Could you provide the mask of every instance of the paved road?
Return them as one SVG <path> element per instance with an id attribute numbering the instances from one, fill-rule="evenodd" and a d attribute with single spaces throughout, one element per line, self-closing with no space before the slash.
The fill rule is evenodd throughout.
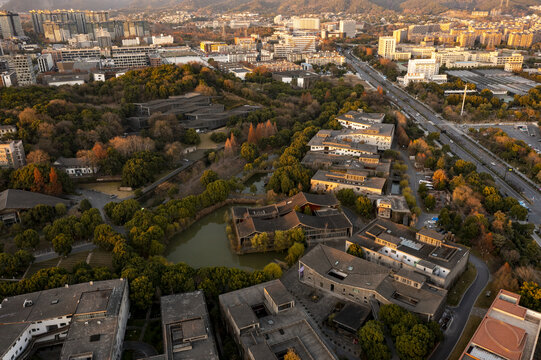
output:
<path id="1" fill-rule="evenodd" d="M 459 127 L 445 120 L 438 114 L 386 79 L 367 64 L 352 56 L 350 49 L 343 50 L 348 62 L 352 65 L 362 78 L 369 82 L 374 86 L 381 86 L 387 93 L 390 100 L 394 103 L 414 121 L 427 131 L 440 133 L 440 143 L 450 145 L 452 151 L 460 158 L 475 163 L 479 172 L 487 172 L 493 176 L 497 184 L 505 194 L 519 199 L 523 197 L 527 200 L 532 202 L 529 221 L 537 224 L 541 223 L 541 204 L 539 190 L 518 174 L 507 170 L 500 159 L 486 152 L 476 143 L 469 140 Z M 509 185 L 513 185 L 518 191 Z"/>
<path id="2" fill-rule="evenodd" d="M 490 273 L 487 266 L 483 261 L 472 255 L 470 255 L 470 262 L 477 268 L 477 277 L 465 293 L 460 303 L 457 307 L 450 308 L 453 313 L 453 320 L 449 328 L 445 331 L 445 335 L 444 339 L 430 358 L 432 360 L 438 360 L 447 359 L 452 352 L 455 346 L 460 338 L 470 315 L 473 306 L 476 300 L 486 286 L 489 280 Z"/>
<path id="3" fill-rule="evenodd" d="M 57 252 L 51 251 L 49 252 L 34 254 L 35 259 L 34 262 L 35 263 L 41 262 L 61 257 L 56 253 Z M 72 246 L 72 250 L 70 254 L 74 254 L 82 252 L 87 251 L 93 250 L 97 246 L 91 242 L 80 244 Z"/>

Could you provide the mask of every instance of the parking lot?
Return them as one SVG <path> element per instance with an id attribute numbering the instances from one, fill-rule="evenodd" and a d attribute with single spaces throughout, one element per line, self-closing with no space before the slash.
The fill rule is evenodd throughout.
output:
<path id="1" fill-rule="evenodd" d="M 528 144 L 531 148 L 541 151 L 541 138 L 538 126 L 530 124 L 524 123 L 513 125 L 506 125 L 484 124 L 465 124 L 466 129 L 471 127 L 475 128 L 479 128 L 496 127 L 501 129 L 505 132 L 511 137 L 516 139 L 521 140 Z"/>

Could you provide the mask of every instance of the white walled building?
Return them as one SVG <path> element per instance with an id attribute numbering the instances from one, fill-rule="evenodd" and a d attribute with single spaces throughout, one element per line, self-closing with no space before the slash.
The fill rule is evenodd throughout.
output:
<path id="1" fill-rule="evenodd" d="M 319 30 L 320 28 L 320 19 L 318 18 L 302 18 L 296 17 L 294 18 L 293 19 L 293 28 L 297 30 Z"/>
<path id="2" fill-rule="evenodd" d="M 36 84 L 36 77 L 35 75 L 31 57 L 28 55 L 14 55 L 10 56 L 4 56 L 8 63 L 9 71 L 15 71 L 17 78 L 17 82 L 19 86 L 23 86 Z"/>
<path id="3" fill-rule="evenodd" d="M 127 281 L 120 279 L 110 280 L 78 284 L 5 298 L 0 305 L 0 360 L 14 360 L 28 356 L 27 350 L 35 344 L 50 341 L 62 342 L 61 360 L 77 359 L 108 360 L 120 360 L 122 353 L 123 343 L 129 312 L 129 294 Z"/>
<path id="4" fill-rule="evenodd" d="M 163 45 L 172 44 L 174 43 L 174 39 L 173 36 L 169 35 L 164 35 L 162 34 L 158 36 L 152 36 L 152 44 L 155 45 Z"/>
<path id="5" fill-rule="evenodd" d="M 356 33 L 356 21 L 354 20 L 340 20 L 339 25 L 339 32 L 343 34 L 344 34 L 345 37 L 349 37 L 350 38 L 355 37 Z"/>
<path id="6" fill-rule="evenodd" d="M 40 73 L 43 73 L 51 71 L 54 66 L 54 62 L 51 54 L 49 53 L 45 53 L 38 57 L 37 62 L 38 60 L 38 68 Z"/>
<path id="7" fill-rule="evenodd" d="M 26 158 L 23 144 L 22 140 L 14 140 L 12 141 L 0 142 L 0 167 L 6 167 L 16 169 L 26 165 Z"/>
<path id="8" fill-rule="evenodd" d="M 392 59 L 395 52 L 396 46 L 396 41 L 394 37 L 392 36 L 381 36 L 383 37 L 379 37 L 378 50 L 378 55 L 387 59 Z"/>
<path id="9" fill-rule="evenodd" d="M 410 59 L 408 63 L 408 68 L 407 73 L 404 77 L 396 79 L 405 86 L 412 82 L 430 82 L 443 83 L 447 82 L 447 75 L 438 75 L 439 71 L 439 63 L 434 59 L 416 59 L 412 60 Z"/>

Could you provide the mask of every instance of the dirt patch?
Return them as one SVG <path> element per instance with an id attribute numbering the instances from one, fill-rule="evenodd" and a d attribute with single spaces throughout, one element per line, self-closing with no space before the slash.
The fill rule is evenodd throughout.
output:
<path id="1" fill-rule="evenodd" d="M 126 198 L 133 195 L 133 191 L 119 191 L 118 189 L 122 183 L 118 182 L 101 182 L 99 183 L 95 183 L 81 184 L 80 187 L 89 190 L 93 190 L 104 193 L 110 195 L 117 195 L 119 199 Z"/>

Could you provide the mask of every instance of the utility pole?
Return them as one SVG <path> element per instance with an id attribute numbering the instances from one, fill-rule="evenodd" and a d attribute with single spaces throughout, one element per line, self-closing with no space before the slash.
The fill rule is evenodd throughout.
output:
<path id="1" fill-rule="evenodd" d="M 462 116 L 463 115 L 465 103 L 467 91 L 467 83 L 465 86 L 462 105 L 460 116 Z"/>

